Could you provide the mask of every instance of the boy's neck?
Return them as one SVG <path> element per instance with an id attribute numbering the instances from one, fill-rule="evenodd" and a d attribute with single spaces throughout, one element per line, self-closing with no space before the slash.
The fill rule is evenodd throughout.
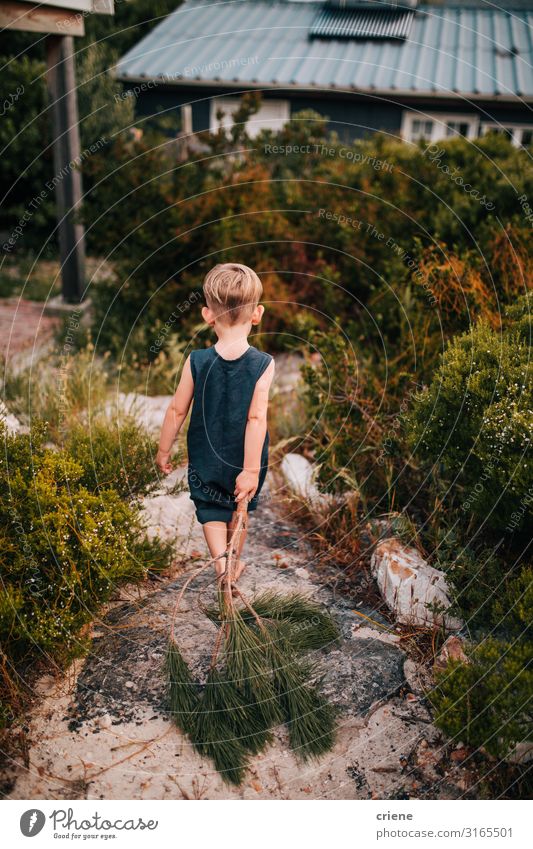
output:
<path id="1" fill-rule="evenodd" d="M 235 359 L 241 356 L 249 348 L 248 336 L 251 329 L 251 323 L 237 324 L 232 326 L 224 325 L 216 321 L 214 327 L 215 332 L 217 336 L 217 341 L 215 345 L 215 349 L 220 355 L 226 359 Z"/>

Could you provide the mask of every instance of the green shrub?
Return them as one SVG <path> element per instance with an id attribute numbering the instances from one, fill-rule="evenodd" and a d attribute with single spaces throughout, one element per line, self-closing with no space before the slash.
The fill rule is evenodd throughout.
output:
<path id="1" fill-rule="evenodd" d="M 155 463 L 157 444 L 133 418 L 123 418 L 118 422 L 102 418 L 91 418 L 89 425 L 75 424 L 71 427 L 65 440 L 64 447 L 83 469 L 78 482 L 92 493 L 111 489 L 124 498 L 147 494 L 158 486 L 159 482 Z"/>
<path id="2" fill-rule="evenodd" d="M 261 329 L 270 335 L 269 344 L 284 347 L 298 336 L 302 315 L 326 329 L 331 318 L 354 324 L 355 340 L 362 334 L 378 365 L 396 357 L 400 367 L 432 368 L 442 342 L 477 318 L 497 316 L 498 310 L 531 284 L 533 271 L 517 194 L 533 195 L 533 170 L 526 154 L 502 139 L 450 140 L 442 143 L 439 163 L 427 149 L 387 139 L 382 133 L 350 145 L 340 142 L 317 113 L 305 110 L 277 132 L 265 129 L 252 143 L 241 126 L 229 140 L 225 133 L 202 133 L 209 154 L 192 153 L 184 164 L 173 151 L 172 140 L 146 126 L 140 140 L 120 134 L 105 155 L 90 157 L 83 165 L 91 189 L 83 206 L 90 244 L 113 261 L 118 274 L 95 288 L 95 332 L 99 347 L 118 353 L 133 350 L 149 362 L 151 341 L 174 308 L 198 288 L 208 267 L 218 261 L 242 261 L 263 273 L 268 308 Z M 449 176 L 455 170 L 491 202 L 482 203 Z M 197 319 L 191 312 L 180 317 L 187 331 Z M 272 152 L 276 147 L 307 152 L 281 155 Z M 250 96 L 240 117 L 257 107 Z M 298 309 L 287 309 L 287 303 L 298 304 Z M 228 156 L 238 146 L 240 154 Z"/>
<path id="3" fill-rule="evenodd" d="M 400 370 L 389 383 L 388 392 L 384 393 L 367 352 L 362 352 L 360 343 L 339 334 L 324 333 L 313 336 L 314 344 L 322 357 L 318 364 L 307 364 L 303 371 L 306 387 L 305 397 L 308 421 L 307 441 L 313 447 L 316 460 L 320 465 L 319 478 L 324 487 L 330 491 L 357 490 L 366 509 L 374 508 L 379 514 L 395 510 L 413 487 L 413 470 L 406 461 L 400 424 L 400 414 L 416 388 Z"/>
<path id="4" fill-rule="evenodd" d="M 486 526 L 511 531 L 527 524 L 533 511 L 531 435 L 533 431 L 533 415 L 531 393 L 533 369 L 530 349 L 521 332 L 512 325 L 499 334 L 485 324 L 481 324 L 454 340 L 448 347 L 428 389 L 417 396 L 412 412 L 406 417 L 409 444 L 421 459 L 432 465 L 437 464 L 442 481 L 461 497 L 463 514 L 472 515 Z"/>
<path id="5" fill-rule="evenodd" d="M 46 68 L 44 57 L 42 62 L 22 54 L 10 60 L 8 45 L 5 37 L 2 41 L 0 61 L 2 69 L 2 90 L 7 103 L 13 102 L 12 107 L 5 110 L 0 121 L 0 147 L 3 152 L 0 158 L 0 181 L 5 191 L 0 211 L 0 229 L 8 246 L 8 253 L 24 253 L 34 250 L 44 250 L 47 255 L 56 250 L 55 237 L 52 237 L 52 245 L 46 248 L 43 242 L 50 237 L 57 223 L 55 200 L 55 191 L 47 189 L 46 184 L 55 174 L 51 143 L 45 74 Z M 16 226 L 21 228 L 19 233 L 14 233 Z"/>
<path id="6" fill-rule="evenodd" d="M 474 541 L 468 545 L 461 541 L 461 535 L 465 529 L 456 523 L 454 533 L 447 535 L 445 539 L 435 546 L 435 566 L 445 571 L 450 588 L 455 613 L 463 619 L 467 628 L 478 633 L 490 631 L 506 638 L 523 636 L 531 626 L 531 612 L 533 600 L 532 566 L 518 562 L 516 557 L 506 552 L 498 552 Z"/>
<path id="7" fill-rule="evenodd" d="M 482 748 L 496 758 L 502 758 L 509 754 L 516 743 L 533 740 L 533 727 L 531 723 L 531 695 L 533 691 L 533 643 L 509 643 L 490 639 L 469 650 L 469 664 L 453 661 L 449 662 L 445 669 L 437 673 L 435 689 L 427 694 L 435 710 L 435 722 L 449 736 L 474 748 Z"/>
<path id="8" fill-rule="evenodd" d="M 87 411 L 94 413 L 103 408 L 109 389 L 109 375 L 104 358 L 95 356 L 94 347 L 90 343 L 65 357 L 41 359 L 27 369 L 7 376 L 4 386 L 4 395 L 10 410 L 23 424 L 30 425 L 33 420 L 47 421 L 49 437 L 60 445 L 70 426 L 81 419 L 87 421 Z"/>
<path id="9" fill-rule="evenodd" d="M 46 429 L 39 424 L 26 435 L 8 435 L 2 426 L 3 449 L 0 461 L 0 522 L 2 590 L 0 597 L 0 639 L 3 652 L 14 664 L 44 655 L 64 663 L 80 650 L 80 628 L 89 621 L 100 604 L 108 599 L 118 583 L 143 579 L 149 567 L 162 568 L 169 563 L 172 551 L 170 545 L 146 541 L 137 507 L 123 500 L 114 489 L 95 488 L 97 482 L 91 480 L 92 461 L 88 471 L 81 463 L 92 459 L 82 450 L 78 461 L 65 450 L 50 450 L 45 447 Z"/>

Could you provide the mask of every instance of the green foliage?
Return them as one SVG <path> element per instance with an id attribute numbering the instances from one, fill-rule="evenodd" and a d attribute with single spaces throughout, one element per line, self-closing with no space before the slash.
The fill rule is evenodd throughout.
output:
<path id="1" fill-rule="evenodd" d="M 134 117 L 134 97 L 123 97 L 123 86 L 110 74 L 110 70 L 120 57 L 117 51 L 106 42 L 97 42 L 89 45 L 77 54 L 77 90 L 80 121 L 80 138 L 82 151 L 86 150 L 96 143 L 110 143 L 117 133 L 132 126 Z"/>
<path id="2" fill-rule="evenodd" d="M 443 480 L 461 491 L 464 513 L 470 512 L 486 526 L 510 531 L 525 524 L 532 513 L 531 482 L 533 415 L 531 407 L 532 368 L 529 345 L 512 326 L 499 334 L 483 323 L 450 343 L 442 357 L 442 361 L 429 388 L 417 396 L 415 405 L 407 420 L 409 444 L 420 458 L 431 464 L 438 464 Z"/>
<path id="3" fill-rule="evenodd" d="M 113 258 L 119 273 L 98 292 L 101 309 L 95 321 L 103 345 L 114 351 L 139 344 L 149 351 L 146 327 L 157 334 L 158 325 L 195 289 L 212 262 L 232 259 L 248 263 L 263 274 L 268 307 L 262 327 L 277 345 L 294 344 L 294 336 L 337 320 L 353 339 L 363 338 L 368 359 L 382 375 L 387 359 L 397 357 L 400 369 L 430 373 L 443 342 L 479 316 L 495 322 L 502 304 L 510 303 L 533 279 L 527 237 L 515 195 L 533 190 L 533 170 L 524 154 L 502 139 L 482 138 L 474 145 L 461 138 L 445 142 L 438 163 L 429 150 L 386 139 L 382 134 L 345 146 L 326 128 L 323 117 L 309 111 L 297 114 L 278 132 L 264 130 L 253 142 L 246 136 L 245 121 L 259 105 L 249 94 L 234 117 L 239 123 L 230 132 L 202 133 L 208 156 L 191 152 L 185 163 L 176 154 L 172 140 L 147 128 L 140 139 L 119 138 L 105 157 L 93 157 L 84 164 L 86 172 L 97 189 L 89 193 L 84 212 L 95 247 Z M 440 167 L 440 163 L 474 183 L 479 195 L 495 200 L 483 204 Z M 197 320 L 196 309 L 181 317 L 187 331 Z M 500 231 L 499 219 L 509 223 L 506 232 Z M 274 153 L 297 148 L 299 153 Z M 288 311 L 287 302 L 301 305 Z M 240 156 L 229 155 L 238 145 Z M 515 182 L 510 192 L 509 174 Z"/>
<path id="4" fill-rule="evenodd" d="M 532 644 L 525 642 L 501 642 L 494 639 L 489 639 L 470 649 L 468 664 L 452 661 L 436 677 L 436 686 L 428 695 L 434 707 L 436 723 L 451 737 L 474 748 L 482 748 L 496 758 L 506 757 L 517 743 L 532 740 L 531 705 L 533 686 L 533 671 L 531 665 L 533 658 Z"/>
<path id="5" fill-rule="evenodd" d="M 188 667 L 175 642 L 169 642 L 164 660 L 164 672 L 168 687 L 168 699 L 170 712 L 173 720 L 185 733 L 192 735 L 195 727 L 195 719 L 199 704 L 198 691 Z"/>
<path id="6" fill-rule="evenodd" d="M 413 493 L 416 476 L 406 454 L 399 414 L 407 409 L 417 385 L 400 369 L 389 381 L 386 393 L 366 351 L 362 350 L 359 342 L 339 334 L 325 333 L 313 337 L 321 352 L 321 361 L 317 364 L 309 363 L 302 369 L 306 387 L 307 416 L 310 423 L 308 440 L 319 464 L 319 480 L 324 488 L 331 491 L 351 491 L 359 494 L 363 506 L 366 510 L 375 509 L 378 514 L 392 511 Z"/>
<path id="7" fill-rule="evenodd" d="M 88 425 L 75 424 L 70 428 L 65 441 L 65 448 L 84 469 L 79 483 L 93 492 L 112 489 L 124 499 L 147 494 L 157 488 L 159 482 L 154 462 L 157 446 L 155 440 L 148 435 L 142 426 L 138 425 L 133 417 L 123 417 L 119 422 L 97 417 L 91 419 Z"/>
<path id="8" fill-rule="evenodd" d="M 91 14 L 85 18 L 85 36 L 80 41 L 82 46 L 89 45 L 96 41 L 104 40 L 106 44 L 110 44 L 119 55 L 123 54 L 139 41 L 149 32 L 165 17 L 181 5 L 181 0 L 136 0 L 132 2 L 119 2 L 115 4 L 114 14 L 112 16 L 97 14 Z"/>
<path id="9" fill-rule="evenodd" d="M 56 215 L 54 191 L 46 189 L 46 183 L 54 174 L 52 151 L 49 146 L 50 135 L 46 110 L 45 66 L 44 62 L 24 56 L 10 59 L 4 43 L 0 58 L 2 69 L 3 114 L 0 123 L 0 147 L 2 154 L 0 161 L 0 181 L 6 193 L 0 212 L 0 230 L 7 234 L 6 243 L 11 237 L 14 243 L 8 246 L 8 253 L 19 253 L 39 249 L 51 233 L 56 224 Z M 21 227 L 21 233 L 14 234 L 15 227 Z"/>
<path id="10" fill-rule="evenodd" d="M 204 611 L 220 628 L 218 639 L 222 644 L 220 655 L 216 649 L 203 691 L 198 701 L 196 685 L 178 647 L 172 640 L 168 649 L 164 669 L 169 687 L 169 703 L 172 716 L 200 753 L 210 757 L 226 782 L 237 784 L 242 783 L 249 756 L 260 752 L 272 738 L 271 729 L 285 720 L 288 726 L 291 745 L 302 760 L 321 755 L 333 746 L 335 725 L 334 710 L 317 691 L 316 677 L 313 666 L 300 658 L 301 652 L 326 646 L 337 640 L 339 633 L 335 624 L 321 607 L 296 592 L 286 596 L 272 592 L 265 592 L 253 601 L 253 608 L 246 605 L 229 613 L 219 593 L 218 606 Z"/>
<path id="11" fill-rule="evenodd" d="M 170 333 L 161 336 L 161 345 L 154 359 L 147 364 L 143 359 L 143 352 L 139 355 L 132 350 L 130 356 L 119 364 L 118 371 L 121 391 L 135 391 L 148 396 L 161 395 L 173 395 L 179 382 L 182 369 L 188 355 L 187 345 L 175 335 Z"/>
<path id="12" fill-rule="evenodd" d="M 309 668 L 302 664 L 288 663 L 282 657 L 283 663 L 275 668 L 274 673 L 276 684 L 284 710 L 285 718 L 288 726 L 290 743 L 299 758 L 304 761 L 322 755 L 333 747 L 335 739 L 335 715 L 332 707 L 314 688 L 307 683 L 311 674 Z"/>
<path id="13" fill-rule="evenodd" d="M 0 597 L 0 641 L 4 655 L 15 669 L 40 657 L 51 658 L 57 663 L 65 663 L 86 647 L 80 631 L 118 584 L 143 579 L 149 568 L 167 568 L 172 554 L 171 545 L 146 540 L 137 507 L 125 502 L 114 489 L 90 486 L 94 465 L 89 455 L 81 453 L 76 459 L 67 451 L 46 448 L 46 427 L 35 424 L 27 435 L 8 435 L 2 425 L 3 452 L 0 461 L 0 537 L 2 544 L 2 587 Z M 0 687 L 11 689 L 6 665 Z M 84 468 L 84 461 L 90 462 L 89 469 Z"/>
<path id="14" fill-rule="evenodd" d="M 451 591 L 455 613 L 464 620 L 469 632 L 481 634 L 489 630 L 504 638 L 525 637 L 531 627 L 532 575 L 531 566 L 525 565 L 515 558 L 482 545 L 461 543 L 457 524 L 455 533 L 449 533 L 436 547 L 435 566 L 445 571 Z"/>
<path id="15" fill-rule="evenodd" d="M 330 647 L 339 640 L 339 631 L 337 625 L 328 613 L 317 603 L 299 593 L 293 593 L 282 595 L 273 591 L 266 591 L 253 599 L 253 607 L 255 611 L 261 618 L 283 623 L 284 627 L 285 638 L 294 651 L 302 652 Z M 250 614 L 243 613 L 243 619 L 251 621 Z"/>
<path id="16" fill-rule="evenodd" d="M 247 752 L 242 743 L 230 728 L 226 720 L 226 709 L 221 700 L 220 683 L 212 672 L 207 680 L 200 704 L 195 719 L 195 726 L 192 739 L 195 747 L 200 753 L 211 758 L 224 781 L 237 785 L 241 784 L 245 772 Z"/>
<path id="17" fill-rule="evenodd" d="M 64 356 L 49 360 L 42 359 L 25 370 L 8 374 L 4 386 L 4 395 L 10 410 L 25 424 L 29 425 L 35 419 L 47 421 L 50 437 L 59 444 L 63 441 L 69 428 L 81 420 L 87 425 L 87 413 L 94 415 L 101 410 L 106 400 L 109 389 L 109 375 L 104 358 L 95 356 L 94 347 L 90 344 Z"/>

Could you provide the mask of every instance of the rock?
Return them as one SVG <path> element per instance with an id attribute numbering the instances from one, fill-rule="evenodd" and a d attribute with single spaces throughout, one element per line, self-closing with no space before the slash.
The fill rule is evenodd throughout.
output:
<path id="1" fill-rule="evenodd" d="M 450 631 L 459 630 L 462 626 L 461 621 L 445 612 L 450 606 L 447 583 L 443 572 L 432 567 L 424 560 L 416 549 L 405 546 L 399 539 L 389 538 L 378 543 L 371 559 L 371 571 L 386 603 L 399 622 L 407 625 L 425 627 L 443 626 Z"/>
<path id="2" fill-rule="evenodd" d="M 400 636 L 389 631 L 380 631 L 362 624 L 360 622 L 356 622 L 352 627 L 353 636 L 359 639 L 374 639 L 392 645 L 396 645 L 400 643 Z"/>
<path id="3" fill-rule="evenodd" d="M 516 744 L 511 753 L 507 756 L 506 760 L 510 763 L 523 766 L 529 764 L 533 761 L 533 742 L 529 741 L 524 741 Z"/>
<path id="4" fill-rule="evenodd" d="M 422 696 L 433 686 L 433 681 L 430 673 L 425 667 L 416 663 L 412 659 L 408 658 L 404 664 L 404 674 L 406 683 L 415 695 Z"/>
<path id="5" fill-rule="evenodd" d="M 373 639 L 353 639 L 344 643 L 341 649 L 329 651 L 323 662 L 323 692 L 332 702 L 340 707 L 346 716 L 364 717 L 375 704 L 389 700 L 398 692 L 404 682 L 403 667 L 405 654 L 398 648 Z"/>
<path id="6" fill-rule="evenodd" d="M 301 455 L 293 453 L 288 453 L 283 458 L 281 465 L 281 470 L 288 485 L 295 494 L 299 495 L 312 502 L 321 501 L 322 495 L 319 491 L 315 483 L 316 473 L 316 469 L 311 462 Z"/>
<path id="7" fill-rule="evenodd" d="M 453 635 L 448 637 L 435 661 L 434 665 L 436 669 L 444 669 L 446 666 L 449 660 L 457 660 L 467 664 L 469 661 L 463 649 L 464 642 L 460 637 Z"/>
<path id="8" fill-rule="evenodd" d="M 289 453 L 284 456 L 281 465 L 281 470 L 287 484 L 293 493 L 303 498 L 312 510 L 321 511 L 342 503 L 346 500 L 347 495 L 337 495 L 321 493 L 316 484 L 318 468 L 300 454 Z"/>
<path id="9" fill-rule="evenodd" d="M 8 432 L 12 434 L 19 433 L 23 427 L 19 421 L 14 415 L 10 414 L 4 402 L 0 399 L 0 418 L 4 423 L 6 427 Z"/>
<path id="10" fill-rule="evenodd" d="M 144 426 L 150 433 L 158 434 L 161 428 L 165 414 L 171 400 L 173 396 L 148 396 L 132 392 L 127 394 L 119 393 L 114 400 L 106 405 L 106 412 L 110 415 L 119 419 L 123 416 L 133 416 L 139 424 Z"/>
<path id="11" fill-rule="evenodd" d="M 164 494 L 158 494 L 146 497 L 143 501 L 142 508 L 142 519 L 147 531 L 147 536 L 151 539 L 158 537 L 163 540 L 168 541 L 176 540 L 178 533 L 178 529 L 184 517 L 190 512 L 191 521 L 194 515 L 194 506 L 188 494 L 184 493 L 175 496 Z"/>

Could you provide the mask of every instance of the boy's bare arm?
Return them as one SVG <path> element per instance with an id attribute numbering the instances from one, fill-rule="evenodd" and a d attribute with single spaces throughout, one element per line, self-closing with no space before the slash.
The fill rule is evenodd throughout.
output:
<path id="1" fill-rule="evenodd" d="M 241 501 L 244 497 L 248 500 L 252 498 L 258 486 L 261 461 L 261 455 L 267 429 L 267 418 L 269 398 L 269 390 L 274 376 L 275 366 L 273 359 L 257 382 L 249 409 L 245 434 L 244 457 L 243 471 L 237 476 L 235 491 L 236 501 Z"/>
<path id="2" fill-rule="evenodd" d="M 166 412 L 161 431 L 159 442 L 159 448 L 156 459 L 157 466 L 166 474 L 172 472 L 172 466 L 168 459 L 174 442 L 188 413 L 194 392 L 194 383 L 190 363 L 190 357 L 188 357 L 183 368 L 179 384 L 171 402 Z"/>

